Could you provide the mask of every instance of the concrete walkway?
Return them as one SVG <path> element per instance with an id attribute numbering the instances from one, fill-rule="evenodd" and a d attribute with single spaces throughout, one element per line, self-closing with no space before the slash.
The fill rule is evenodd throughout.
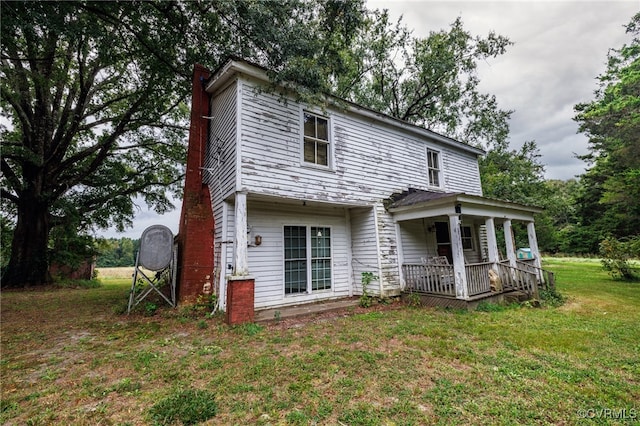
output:
<path id="1" fill-rule="evenodd" d="M 278 308 L 266 309 L 256 311 L 254 318 L 255 322 L 265 322 L 294 317 L 314 314 L 316 313 L 342 309 L 359 305 L 359 297 L 352 297 L 328 301 L 308 304 L 287 306 Z"/>

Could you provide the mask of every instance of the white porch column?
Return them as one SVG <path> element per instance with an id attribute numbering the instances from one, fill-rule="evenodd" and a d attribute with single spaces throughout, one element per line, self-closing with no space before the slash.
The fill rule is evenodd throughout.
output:
<path id="1" fill-rule="evenodd" d="M 531 252 L 534 257 L 534 263 L 536 267 L 540 268 L 542 267 L 538 244 L 537 242 L 537 238 L 535 230 L 535 226 L 533 221 L 527 223 L 527 229 L 529 245 Z"/>
<path id="2" fill-rule="evenodd" d="M 499 262 L 499 253 L 497 243 L 497 239 L 495 229 L 495 222 L 493 217 L 485 219 L 485 224 L 487 236 L 488 256 L 488 260 L 494 264 Z"/>
<path id="3" fill-rule="evenodd" d="M 468 289 L 466 277 L 464 254 L 462 242 L 460 215 L 449 215 L 450 232 L 454 274 L 456 290 L 456 297 L 460 299 L 468 299 Z"/>
<path id="4" fill-rule="evenodd" d="M 234 250 L 234 265 L 233 276 L 245 276 L 249 275 L 248 266 L 248 255 L 247 224 L 247 216 L 246 193 L 238 192 L 235 196 L 235 227 Z"/>
<path id="5" fill-rule="evenodd" d="M 507 257 L 511 266 L 515 268 L 517 264 L 516 265 L 517 256 L 516 258 L 515 244 L 512 227 L 512 223 L 510 219 L 504 220 L 504 232 L 506 249 Z"/>
<path id="6" fill-rule="evenodd" d="M 227 274 L 230 272 L 227 267 L 227 248 L 228 246 L 225 242 L 229 239 L 228 234 L 229 227 L 228 218 L 228 213 L 230 208 L 230 204 L 224 200 L 222 203 L 222 220 L 220 226 L 216 222 L 215 226 L 219 226 L 221 230 L 221 238 L 219 262 L 218 268 L 220 272 L 219 277 L 219 288 L 218 299 L 220 310 L 224 311 L 226 310 Z"/>

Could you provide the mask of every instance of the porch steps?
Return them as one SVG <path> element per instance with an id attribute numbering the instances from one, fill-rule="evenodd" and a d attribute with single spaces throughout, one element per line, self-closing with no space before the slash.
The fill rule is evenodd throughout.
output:
<path id="1" fill-rule="evenodd" d="M 323 312 L 338 310 L 346 308 L 358 306 L 359 301 L 359 297 L 352 297 L 307 304 L 286 306 L 275 308 L 264 309 L 255 311 L 254 318 L 254 322 L 264 322 L 275 321 L 282 319 L 300 316 L 317 314 Z"/>

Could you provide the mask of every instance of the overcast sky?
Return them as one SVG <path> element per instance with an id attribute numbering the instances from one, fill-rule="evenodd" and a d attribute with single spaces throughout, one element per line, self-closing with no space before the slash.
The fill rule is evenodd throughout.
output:
<path id="1" fill-rule="evenodd" d="M 610 48 L 618 48 L 631 40 L 623 28 L 640 9 L 640 0 L 610 1 L 464 1 L 393 0 L 381 1 L 367 1 L 368 9 L 388 9 L 393 19 L 401 17 L 416 37 L 427 37 L 429 32 L 447 28 L 460 15 L 465 29 L 474 35 L 485 36 L 491 31 L 507 37 L 514 43 L 504 55 L 482 64 L 479 69 L 481 83 L 480 90 L 495 95 L 501 109 L 514 110 L 510 122 L 512 148 L 519 148 L 524 141 L 535 140 L 540 150 L 541 161 L 545 166 L 547 179 L 570 179 L 584 172 L 585 163 L 574 157 L 587 152 L 587 138 L 577 132 L 577 123 L 573 122 L 575 104 L 592 101 L 597 84 L 596 77 L 605 71 L 607 54 Z M 113 230 L 98 232 L 102 236 L 139 238 L 146 227 L 155 224 L 164 224 L 177 234 L 180 209 L 178 202 L 176 211 L 158 217 L 141 203 L 141 209 L 134 221 L 134 228 L 124 233 L 117 233 Z"/>

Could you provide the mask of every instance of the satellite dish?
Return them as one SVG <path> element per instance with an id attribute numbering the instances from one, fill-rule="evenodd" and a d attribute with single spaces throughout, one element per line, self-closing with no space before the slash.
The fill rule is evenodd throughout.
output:
<path id="1" fill-rule="evenodd" d="M 153 225 L 145 229 L 141 237 L 138 263 L 143 267 L 151 271 L 159 271 L 163 270 L 169 266 L 173 257 L 173 242 L 174 238 L 170 229 L 163 225 Z"/>

